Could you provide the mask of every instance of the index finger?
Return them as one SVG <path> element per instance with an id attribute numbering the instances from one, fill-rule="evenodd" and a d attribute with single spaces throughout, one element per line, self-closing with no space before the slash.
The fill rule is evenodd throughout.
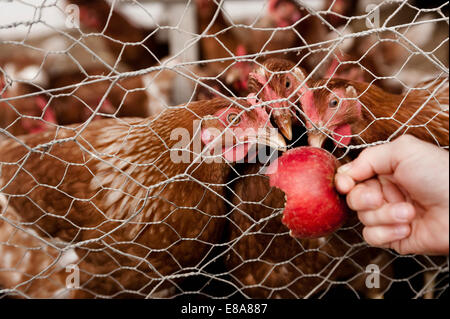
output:
<path id="1" fill-rule="evenodd" d="M 356 182 L 364 181 L 378 175 L 389 175 L 393 173 L 398 164 L 398 160 L 396 156 L 395 148 L 397 147 L 396 143 L 389 143 L 365 149 L 355 160 L 338 168 L 335 180 L 338 190 L 342 193 L 347 193 L 355 186 Z"/>

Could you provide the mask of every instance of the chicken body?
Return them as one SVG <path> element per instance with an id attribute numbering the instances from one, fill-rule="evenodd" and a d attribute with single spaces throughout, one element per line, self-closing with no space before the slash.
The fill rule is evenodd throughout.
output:
<path id="1" fill-rule="evenodd" d="M 357 12 L 358 4 L 359 0 L 325 0 L 324 10 L 328 10 L 331 12 L 326 16 L 327 20 L 334 28 L 338 28 L 343 25 L 347 24 L 349 19 L 347 18 L 354 16 Z"/>
<path id="2" fill-rule="evenodd" d="M 8 297 L 31 298 L 66 298 L 69 294 L 69 290 L 66 284 L 66 280 L 68 273 L 66 271 L 78 258 L 73 250 L 63 251 L 59 251 L 49 243 L 39 237 L 36 232 L 22 224 L 18 215 L 12 207 L 8 207 L 8 204 L 3 195 L 0 195 L 0 209 L 2 213 L 2 218 L 0 222 L 0 290 L 4 289 L 8 293 Z"/>
<path id="3" fill-rule="evenodd" d="M 251 61 L 239 61 L 231 58 L 246 55 L 252 53 L 249 49 L 249 42 L 250 34 L 249 30 L 235 27 L 232 27 L 225 17 L 221 7 L 212 0 L 196 0 L 197 15 L 198 21 L 198 33 L 203 35 L 200 41 L 200 59 L 205 60 L 227 59 L 222 61 L 207 62 L 205 67 L 200 69 L 204 73 L 215 80 L 202 81 L 215 90 L 220 91 L 226 95 L 246 96 L 248 94 L 247 87 L 248 74 L 251 68 Z M 198 91 L 201 98 L 215 95 L 213 91 L 209 91 L 201 88 Z"/>
<path id="4" fill-rule="evenodd" d="M 172 160 L 172 148 L 177 145 L 171 134 L 175 128 L 185 129 L 193 136 L 195 121 L 223 110 L 225 119 L 236 118 L 236 114 L 228 118 L 229 112 L 236 112 L 228 100 L 216 100 L 193 103 L 186 107 L 165 110 L 157 119 L 109 119 L 92 122 L 85 129 L 66 127 L 31 136 L 25 136 L 21 142 L 11 140 L 1 143 L 2 155 L 1 191 L 8 199 L 10 204 L 25 222 L 29 222 L 40 235 L 58 239 L 70 243 L 77 243 L 76 252 L 80 260 L 81 288 L 74 291 L 73 297 L 131 297 L 152 295 L 174 287 L 178 275 L 193 272 L 219 238 L 223 226 L 226 209 L 223 199 L 226 178 L 231 167 L 226 161 L 208 163 L 204 161 L 181 163 Z M 256 110 L 243 113 L 240 128 L 245 124 L 255 129 L 267 126 L 267 113 Z M 208 120 L 207 129 L 211 127 L 224 128 L 222 120 Z M 58 143 L 48 146 L 38 147 L 57 139 L 63 139 Z M 202 139 L 211 136 L 202 132 Z"/>
<path id="5" fill-rule="evenodd" d="M 80 10 L 80 18 L 82 25 L 86 26 L 112 39 L 103 39 L 115 57 L 125 63 L 134 70 L 146 68 L 158 63 L 160 59 L 168 55 L 168 44 L 157 39 L 157 29 L 151 29 L 147 30 L 137 27 L 115 8 L 111 8 L 107 1 L 101 0 L 70 0 L 70 2 L 79 6 Z M 131 43 L 134 45 L 128 45 L 125 43 Z"/>
<path id="6" fill-rule="evenodd" d="M 206 35 L 200 40 L 201 54 L 201 58 L 205 60 L 211 60 L 223 58 L 230 58 L 235 54 L 240 43 L 235 29 L 230 26 L 219 7 L 213 0 L 196 0 L 198 24 L 198 33 Z M 234 62 L 231 59 L 226 61 L 208 63 L 208 65 L 220 71 Z"/>
<path id="7" fill-rule="evenodd" d="M 283 57 L 296 63 L 300 61 L 302 66 L 310 72 L 323 58 L 323 52 L 318 51 L 319 47 L 317 44 L 325 41 L 330 30 L 328 28 L 319 17 L 312 14 L 304 7 L 295 1 L 289 0 L 269 0 L 268 15 L 269 21 L 266 26 L 269 30 L 259 31 L 259 36 L 254 38 L 259 39 L 256 43 L 256 47 L 253 51 L 258 52 L 263 51 L 284 50 L 287 48 L 300 48 L 296 51 L 290 51 L 287 55 L 283 52 L 265 57 L 263 58 L 276 57 Z M 270 28 L 285 28 L 282 30 L 270 30 Z"/>

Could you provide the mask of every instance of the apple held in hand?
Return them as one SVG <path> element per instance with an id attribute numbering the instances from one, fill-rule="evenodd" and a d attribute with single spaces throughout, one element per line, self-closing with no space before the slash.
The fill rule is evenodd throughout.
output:
<path id="1" fill-rule="evenodd" d="M 270 185 L 280 189 L 286 194 L 286 202 L 282 221 L 291 231 L 291 236 L 299 238 L 315 238 L 325 236 L 337 230 L 346 220 L 348 209 L 344 199 L 339 196 L 334 187 L 334 177 L 337 166 L 337 161 L 335 157 L 324 149 L 312 147 L 300 147 L 288 151 L 270 165 L 266 172 L 270 179 Z"/>

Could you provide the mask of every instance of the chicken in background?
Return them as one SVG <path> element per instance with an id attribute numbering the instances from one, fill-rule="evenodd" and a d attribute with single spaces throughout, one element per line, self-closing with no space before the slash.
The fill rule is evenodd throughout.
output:
<path id="1" fill-rule="evenodd" d="M 323 78 L 338 78 L 357 81 L 362 82 L 371 82 L 376 79 L 373 76 L 373 75 L 360 66 L 358 62 L 354 60 L 351 56 L 344 54 L 338 52 L 331 57 L 328 67 Z"/>
<path id="2" fill-rule="evenodd" d="M 326 79 L 336 79 L 336 78 L 359 82 L 364 82 L 376 85 L 391 93 L 401 93 L 402 89 L 398 84 L 394 84 L 390 79 L 379 78 L 381 73 L 378 68 L 378 63 L 371 58 L 363 58 L 340 52 L 340 50 L 335 50 L 329 59 L 324 64 L 324 68 L 322 68 L 311 78 L 316 80 L 325 78 Z"/>
<path id="3" fill-rule="evenodd" d="M 50 68 L 53 63 L 62 64 L 61 55 L 44 57 L 29 50 L 22 55 L 6 57 L 2 56 L 0 63 L 0 77 L 3 84 L 10 83 L 1 90 L 3 99 L 14 98 L 0 103 L 0 127 L 6 129 L 12 136 L 42 132 L 53 125 L 66 125 L 85 122 L 93 114 L 112 84 L 112 76 L 103 65 L 85 58 L 79 61 L 82 71 L 74 68 Z M 112 86 L 94 118 L 107 117 L 145 117 L 159 114 L 163 110 L 171 103 L 173 84 L 176 73 L 172 68 L 179 62 L 175 59 L 166 58 L 161 60 L 163 67 L 159 70 L 139 76 L 123 78 Z"/>
<path id="4" fill-rule="evenodd" d="M 69 2 L 79 6 L 81 25 L 102 34 L 101 40 L 106 42 L 117 61 L 118 59 L 129 66 L 133 70 L 143 69 L 159 63 L 162 58 L 168 56 L 168 43 L 162 41 L 158 39 L 158 29 L 144 29 L 136 26 L 123 15 L 117 8 L 113 8 L 104 0 L 68 0 Z M 132 43 L 132 45 L 124 43 Z"/>
<path id="5" fill-rule="evenodd" d="M 63 88 L 67 86 L 71 88 L 55 91 L 49 101 L 56 114 L 59 125 L 65 125 L 84 122 L 90 117 L 103 99 L 103 103 L 98 110 L 99 115 L 119 117 L 144 117 L 157 115 L 171 104 L 171 97 L 175 72 L 170 69 L 171 63 L 167 63 L 166 68 L 140 76 L 122 78 L 113 85 L 113 79 L 101 75 L 85 78 L 81 73 L 69 74 L 61 74 L 60 76 L 51 78 L 50 87 L 55 88 Z"/>
<path id="6" fill-rule="evenodd" d="M 435 13 L 420 13 L 415 9 L 408 6 L 399 7 L 399 4 L 389 3 L 366 3 L 361 0 L 356 2 L 359 8 L 353 6 L 353 19 L 326 34 L 326 41 L 336 41 L 342 37 L 367 30 L 367 21 L 360 15 L 367 15 L 366 7 L 370 4 L 380 4 L 378 11 L 380 15 L 379 22 L 381 26 L 389 18 L 388 27 L 415 24 L 408 27 L 394 28 L 399 34 L 389 30 L 376 32 L 354 38 L 350 37 L 337 45 L 327 61 L 323 62 L 324 54 L 319 54 L 321 63 L 316 63 L 313 67 L 320 66 L 314 72 L 304 64 L 313 79 L 317 80 L 323 78 L 341 78 L 349 80 L 373 83 L 391 93 L 399 94 L 416 83 L 418 78 L 429 78 L 439 76 L 448 66 L 448 25 L 444 21 L 436 22 L 435 20 L 442 17 Z M 351 10 L 348 6 L 351 1 L 330 0 L 325 5 L 325 11 L 334 3 L 332 9 Z M 428 55 L 420 54 L 420 50 L 433 53 Z M 337 15 L 327 15 L 327 20 L 331 17 Z"/>
<path id="7" fill-rule="evenodd" d="M 298 52 L 265 54 L 255 59 L 238 61 L 237 57 L 241 56 L 286 49 L 316 43 L 324 40 L 327 33 L 326 28 L 317 17 L 312 16 L 306 17 L 309 13 L 293 1 L 287 0 L 278 0 L 269 2 L 268 14 L 257 22 L 255 27 L 269 30 L 250 30 L 234 27 L 226 20 L 221 8 L 212 0 L 196 0 L 199 20 L 199 33 L 201 34 L 206 31 L 206 37 L 202 37 L 200 41 L 202 59 L 207 60 L 236 57 L 225 61 L 208 63 L 212 70 L 217 69 L 216 76 L 225 70 L 225 74 L 222 78 L 225 82 L 221 81 L 233 92 L 240 96 L 246 96 L 249 91 L 246 84 L 249 72 L 253 68 L 253 61 L 265 61 L 268 57 L 281 56 L 296 61 L 304 57 L 304 63 L 310 67 L 321 58 L 316 54 L 305 53 L 299 56 Z M 293 25 L 297 24 L 291 29 L 274 31 L 273 29 L 279 27 L 285 28 Z M 305 21 L 298 22 L 302 17 Z M 298 34 L 305 40 L 303 41 Z"/>
<path id="8" fill-rule="evenodd" d="M 254 62 L 249 60 L 239 59 L 239 57 L 247 55 L 248 53 L 244 45 L 239 45 L 236 50 L 236 60 L 226 72 L 224 76 L 225 83 L 230 87 L 236 92 L 236 96 L 248 96 L 249 92 L 248 84 L 249 76 L 253 68 Z"/>
<path id="9" fill-rule="evenodd" d="M 48 76 L 37 61 L 24 56 L 12 57 L 5 61 L 0 61 L 0 128 L 8 132 L 1 134 L 2 138 L 26 134 L 43 132 L 56 124 L 56 117 L 53 110 L 48 106 L 42 94 L 35 94 L 48 85 Z"/>
<path id="10" fill-rule="evenodd" d="M 220 78 L 218 79 L 205 79 L 201 74 L 205 71 L 203 70 L 196 73 L 198 77 L 195 80 L 193 96 L 193 100 L 197 101 L 204 100 L 209 100 L 225 96 L 232 96 L 234 95 L 230 88 L 224 85 L 224 80 Z M 203 75 L 207 75 L 206 73 Z"/>
<path id="11" fill-rule="evenodd" d="M 260 143 L 279 149 L 285 148 L 284 139 L 278 134 L 273 134 L 267 113 L 261 107 L 246 111 L 225 99 L 213 99 L 167 109 L 154 119 L 107 119 L 92 122 L 81 131 L 74 127 L 64 127 L 44 133 L 24 136 L 21 142 L 8 140 L 1 143 L 0 161 L 4 163 L 0 177 L 2 192 L 24 222 L 32 223 L 32 227 L 41 235 L 79 244 L 75 251 L 80 259 L 80 288 L 73 291 L 72 297 L 114 297 L 145 296 L 173 289 L 180 276 L 199 265 L 218 242 L 225 224 L 227 209 L 223 200 L 228 177 L 232 170 L 233 163 L 246 157 L 251 146 Z M 173 161 L 173 149 L 179 149 L 179 140 L 170 139 L 174 128 L 185 128 L 192 138 L 196 131 L 201 143 L 195 153 L 219 150 L 223 157 L 223 161 Z M 64 143 L 55 143 L 49 148 L 33 151 L 21 165 L 21 159 L 33 147 L 64 138 Z M 217 130 L 222 134 L 232 133 L 233 139 L 216 138 Z M 199 119 L 202 127 L 197 131 L 193 124 Z M 251 105 L 242 101 L 242 105 L 249 109 Z M 70 140 L 79 133 L 76 141 Z"/>
<path id="12" fill-rule="evenodd" d="M 252 39 L 252 45 L 250 51 L 255 53 L 267 51 L 280 50 L 285 50 L 291 48 L 310 46 L 325 41 L 329 32 L 328 27 L 322 23 L 320 18 L 311 14 L 303 7 L 295 1 L 291 0 L 269 0 L 267 16 L 259 21 L 255 26 L 261 28 L 267 28 L 270 30 L 255 30 Z M 314 68 L 323 56 L 321 52 L 318 52 L 319 46 L 309 48 L 305 48 L 299 51 L 281 52 L 276 54 L 266 55 L 262 57 L 263 60 L 271 57 L 285 58 L 295 62 L 301 61 L 301 65 L 309 71 Z M 273 28 L 285 28 L 274 32 Z"/>
<path id="13" fill-rule="evenodd" d="M 325 11 L 329 10 L 330 12 L 326 17 L 327 21 L 335 28 L 341 27 L 347 24 L 349 20 L 347 17 L 354 17 L 357 13 L 358 4 L 359 0 L 325 0 L 325 2 L 323 10 Z"/>
<path id="14" fill-rule="evenodd" d="M 387 26 L 392 27 L 406 25 L 407 27 L 395 28 L 396 33 L 390 30 L 377 31 L 365 36 L 355 38 L 352 45 L 344 51 L 354 61 L 358 61 L 363 66 L 378 79 L 376 84 L 391 93 L 400 93 L 417 83 L 419 79 L 425 79 L 438 76 L 448 68 L 449 60 L 448 25 L 445 21 L 436 21 L 436 19 L 443 19 L 441 15 L 435 12 L 419 12 L 417 8 L 390 3 L 382 3 L 378 9 L 380 26 L 389 19 Z M 365 20 L 358 21 L 364 25 L 355 26 L 357 31 L 367 30 Z M 368 14 L 364 10 L 361 14 Z M 428 53 L 424 54 L 420 51 Z"/>
<path id="15" fill-rule="evenodd" d="M 98 112 L 110 117 L 144 117 L 157 115 L 171 104 L 176 74 L 174 67 L 179 63 L 178 59 L 168 57 L 161 59 L 160 69 L 142 75 L 130 77 L 124 77 L 112 85 L 114 78 L 120 76 L 109 73 L 100 65 L 95 65 L 82 72 L 76 70 L 69 72 L 50 73 L 49 87 L 55 89 L 69 87 L 69 88 L 55 91 L 50 99 L 51 104 L 57 115 L 59 125 L 65 125 L 83 122 L 90 117 L 111 86 L 111 88 Z"/>
<path id="16" fill-rule="evenodd" d="M 279 26 L 277 23 L 283 24 L 289 22 L 295 23 L 297 20 L 293 21 L 289 20 L 301 17 L 297 7 L 292 5 L 292 17 L 286 13 L 283 21 L 279 21 L 271 15 L 276 15 L 280 11 L 284 11 L 284 5 L 279 5 L 280 9 L 277 9 L 278 5 L 271 1 L 268 14 L 259 19 L 254 26 L 257 28 L 271 28 L 271 30 L 257 30 L 232 26 L 224 14 L 223 7 L 219 8 L 218 2 L 211 0 L 196 0 L 198 23 L 198 34 L 206 33 L 200 40 L 201 54 L 201 58 L 205 60 L 228 58 L 249 54 L 259 53 L 264 51 L 281 50 L 289 48 L 298 41 L 298 37 L 293 31 L 285 30 L 274 33 L 273 28 Z M 233 58 L 225 61 L 207 63 L 221 71 L 234 62 Z M 289 55 L 296 59 L 296 53 Z M 264 55 L 263 60 L 269 56 Z"/>
<path id="17" fill-rule="evenodd" d="M 253 67 L 253 61 L 239 57 L 242 55 L 246 55 L 244 46 L 239 46 L 236 55 L 236 60 L 224 70 L 217 75 L 217 70 L 208 63 L 198 65 L 176 66 L 177 70 L 192 81 L 194 82 L 193 100 L 204 100 L 227 96 L 230 97 L 241 97 L 249 95 L 248 84 L 249 75 Z"/>
<path id="18" fill-rule="evenodd" d="M 195 0 L 197 12 L 198 26 L 198 34 L 204 34 L 200 40 L 200 59 L 205 60 L 210 60 L 228 58 L 232 58 L 237 51 L 238 46 L 241 45 L 243 40 L 239 38 L 235 28 L 231 27 L 230 23 L 226 20 L 222 10 L 214 0 Z M 232 59 L 228 60 L 208 63 L 208 67 L 217 70 L 217 75 L 227 67 L 233 63 Z"/>

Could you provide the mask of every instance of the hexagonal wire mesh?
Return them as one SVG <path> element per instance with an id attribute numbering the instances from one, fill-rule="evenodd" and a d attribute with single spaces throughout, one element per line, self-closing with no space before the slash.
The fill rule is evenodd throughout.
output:
<path id="1" fill-rule="evenodd" d="M 208 162 L 210 136 L 205 136 L 205 128 L 216 127 L 221 137 L 230 132 L 239 141 L 235 128 L 249 122 L 257 130 L 278 125 L 289 147 L 320 143 L 343 163 L 355 157 L 361 149 L 390 141 L 408 132 L 448 150 L 448 2 L 438 1 L 236 1 L 211 0 L 161 1 L 28 1 L 14 0 L 0 3 L 0 98 L 1 148 L 0 201 L 0 294 L 4 297 L 45 298 L 122 297 L 171 298 L 180 297 L 293 298 L 360 297 L 440 297 L 448 290 L 448 258 L 417 255 L 402 256 L 391 250 L 368 247 L 361 236 L 361 224 L 352 217 L 334 234 L 317 239 L 293 239 L 281 221 L 285 195 L 271 186 L 261 170 L 278 155 L 275 149 L 262 162 L 234 161 L 250 152 L 247 146 L 232 150 L 234 159 L 221 152 L 217 163 Z M 357 105 L 362 116 L 349 133 L 327 129 L 348 105 Z M 331 95 L 338 99 L 332 112 L 312 113 L 307 101 Z M 184 132 L 188 135 L 183 145 L 175 143 Z"/>

